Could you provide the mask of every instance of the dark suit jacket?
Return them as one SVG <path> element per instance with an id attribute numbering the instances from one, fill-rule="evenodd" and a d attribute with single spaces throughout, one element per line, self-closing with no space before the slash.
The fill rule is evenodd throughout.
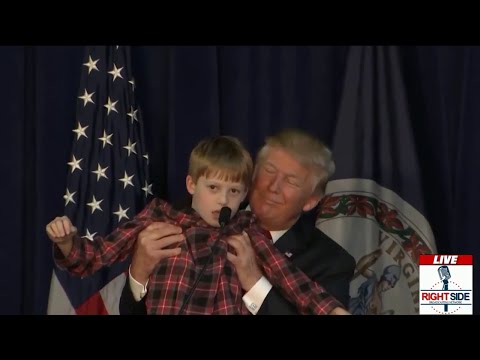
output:
<path id="1" fill-rule="evenodd" d="M 290 260 L 310 278 L 323 286 L 329 293 L 336 297 L 348 309 L 349 295 L 349 286 L 356 264 L 354 258 L 332 239 L 316 228 L 312 218 L 307 216 L 302 216 L 296 224 L 275 242 L 275 246 L 283 253 L 292 253 Z M 278 290 L 272 288 L 259 310 L 257 314 L 272 315 L 293 315 L 298 314 L 295 307 L 282 297 Z M 138 302 L 134 299 L 127 279 L 120 300 L 119 310 L 121 315 L 142 315 L 146 314 L 145 298 Z"/>
<path id="2" fill-rule="evenodd" d="M 291 254 L 290 261 L 305 273 L 309 278 L 322 285 L 329 293 L 335 297 L 348 309 L 349 298 L 349 285 L 353 275 L 356 264 L 354 258 L 331 238 L 314 226 L 313 220 L 303 216 L 294 226 L 275 242 L 275 246 L 283 253 Z M 295 307 L 283 298 L 278 290 L 272 288 L 259 310 L 257 314 L 274 315 L 293 315 L 298 313 Z"/>

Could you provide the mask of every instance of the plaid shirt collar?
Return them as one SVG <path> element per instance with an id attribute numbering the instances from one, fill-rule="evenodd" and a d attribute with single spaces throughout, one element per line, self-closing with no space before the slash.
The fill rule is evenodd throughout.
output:
<path id="1" fill-rule="evenodd" d="M 172 221 L 185 228 L 198 228 L 215 233 L 217 233 L 221 228 L 209 225 L 191 206 L 182 208 L 184 209 L 175 208 L 164 200 L 159 200 L 159 205 L 156 210 L 160 217 L 166 217 L 172 220 Z M 226 226 L 224 227 L 223 234 L 237 234 L 241 233 L 243 229 L 247 228 L 257 222 L 257 217 L 250 210 L 239 210 Z"/>

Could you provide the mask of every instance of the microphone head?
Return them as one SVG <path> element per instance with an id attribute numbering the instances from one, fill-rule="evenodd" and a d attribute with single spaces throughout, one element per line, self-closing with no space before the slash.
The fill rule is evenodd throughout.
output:
<path id="1" fill-rule="evenodd" d="M 228 207 L 222 207 L 220 211 L 219 218 L 219 223 L 221 227 L 225 226 L 230 221 L 231 213 L 231 209 Z"/>
<path id="2" fill-rule="evenodd" d="M 447 266 L 443 265 L 445 266 L 440 266 L 438 269 L 439 276 L 441 280 L 447 280 L 451 278 L 451 275 L 448 266 Z"/>

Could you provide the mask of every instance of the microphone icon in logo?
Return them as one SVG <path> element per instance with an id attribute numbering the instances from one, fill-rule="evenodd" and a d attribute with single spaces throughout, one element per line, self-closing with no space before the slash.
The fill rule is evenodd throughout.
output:
<path id="1" fill-rule="evenodd" d="M 448 290 L 448 286 L 449 280 L 451 277 L 451 275 L 448 266 L 444 265 L 438 268 L 438 272 L 439 276 L 443 283 L 442 291 L 443 290 Z M 444 305 L 444 311 L 446 312 L 448 309 L 448 305 Z"/>

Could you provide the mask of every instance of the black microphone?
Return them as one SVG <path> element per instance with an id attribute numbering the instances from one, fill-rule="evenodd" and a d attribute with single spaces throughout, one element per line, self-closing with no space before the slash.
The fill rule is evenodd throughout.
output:
<path id="1" fill-rule="evenodd" d="M 229 223 L 231 215 L 231 209 L 228 207 L 222 207 L 220 211 L 219 218 L 220 229 L 218 237 L 214 243 L 211 248 L 211 253 L 207 261 L 206 261 L 190 291 L 179 312 L 179 315 L 183 314 L 186 306 L 190 300 L 207 266 L 211 261 L 213 257 L 215 247 L 222 236 L 224 227 Z"/>
<path id="2" fill-rule="evenodd" d="M 221 211 L 220 209 L 219 219 L 219 223 L 221 228 L 222 228 L 226 225 L 227 225 L 230 220 L 231 216 L 231 209 L 228 207 L 222 207 Z"/>

